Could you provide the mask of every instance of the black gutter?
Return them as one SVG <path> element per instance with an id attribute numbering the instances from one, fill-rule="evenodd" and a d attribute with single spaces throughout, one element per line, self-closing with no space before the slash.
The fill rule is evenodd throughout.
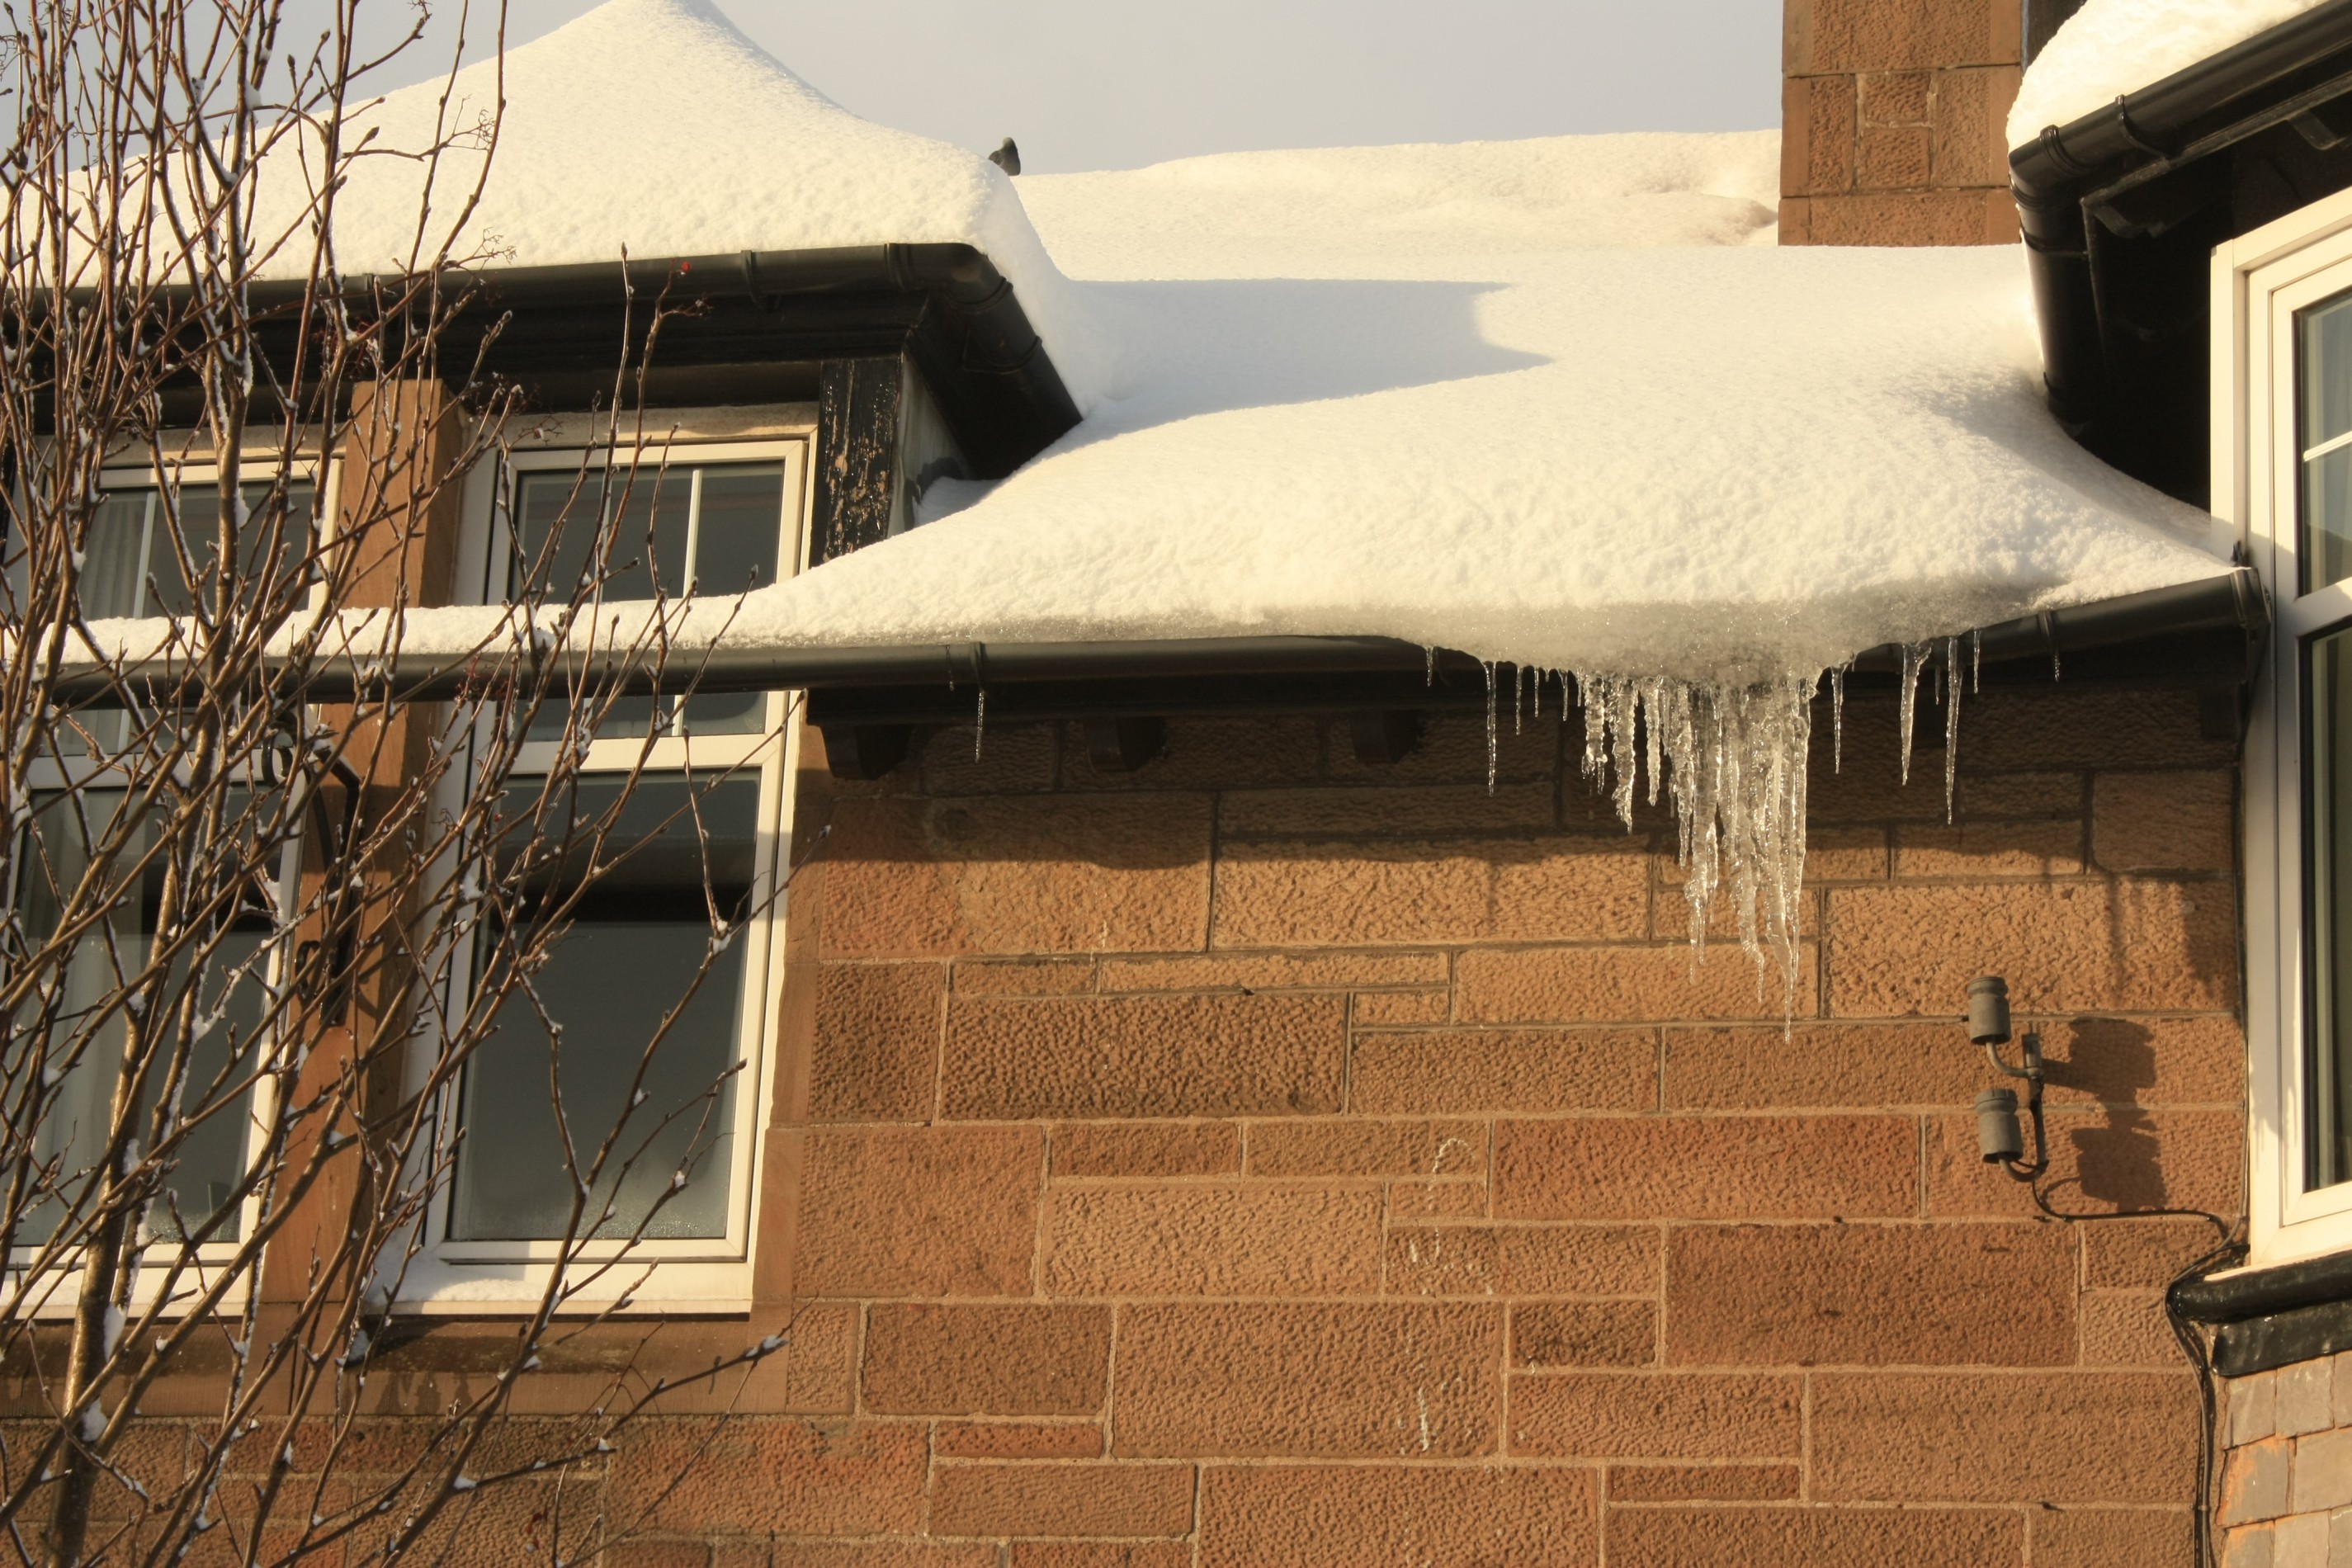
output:
<path id="1" fill-rule="evenodd" d="M 2226 1323 L 2352 1299 L 2352 1252 L 2341 1252 L 2294 1263 L 2176 1282 L 2168 1292 L 2168 1304 L 2181 1316 L 2197 1322 Z"/>
<path id="2" fill-rule="evenodd" d="M 2214 178 L 2159 193 L 2154 187 L 2167 177 L 2270 131 L 2293 124 L 2313 149 L 2337 149 L 2346 127 L 2312 113 L 2352 91 L 2352 0 L 2328 2 L 2062 127 L 2053 125 L 2011 153 L 2011 188 L 2019 207 L 2041 328 L 2049 402 L 2053 413 L 2093 449 L 2179 495 L 2199 487 L 2142 469 L 2165 466 L 2161 455 L 2135 465 L 2128 433 L 2101 427 L 2124 423 L 2115 400 L 2145 395 L 2143 366 L 2126 363 L 2149 334 L 2133 312 L 2147 313 L 2155 297 L 2179 291 L 2194 297 L 2162 303 L 2169 314 L 2201 318 L 2206 287 L 2202 274 L 2186 276 L 2214 240 L 2255 226 L 2276 213 L 2243 210 L 2235 170 L 2214 165 Z M 2126 279 L 2102 252 L 2117 237 L 2158 236 L 2182 224 L 2192 229 L 2183 253 L 2135 265 L 2143 275 Z M 2340 189 L 2340 172 L 2331 167 L 2323 183 Z M 2297 205 L 2312 196 L 2305 190 L 2284 199 Z M 2192 390 L 2201 406 L 2202 380 Z"/>
<path id="3" fill-rule="evenodd" d="M 1230 638 L 1045 643 L 959 643 L 821 648 L 732 648 L 674 652 L 660 669 L 633 648 L 572 650 L 547 663 L 505 649 L 457 658 L 403 651 L 387 661 L 335 655 L 315 664 L 302 683 L 302 700 L 337 703 L 362 696 L 418 702 L 453 699 L 516 678 L 531 684 L 543 678 L 553 696 L 586 689 L 626 694 L 919 687 L 969 689 L 1040 682 L 1347 674 L 1484 675 L 1472 656 L 1386 637 L 1264 637 Z M 2019 618 L 1963 635 L 1990 663 L 2111 647 L 2159 636 L 2235 628 L 2256 648 L 2269 626 L 2267 605 L 2254 572 L 2240 568 L 2210 579 Z M 148 701 L 167 702 L 182 670 L 159 659 L 118 675 L 94 670 L 69 671 L 57 686 L 58 701 L 100 703 L 130 688 L 145 688 Z M 1901 650 L 1891 645 L 1861 655 L 1856 668 L 1899 668 Z"/>

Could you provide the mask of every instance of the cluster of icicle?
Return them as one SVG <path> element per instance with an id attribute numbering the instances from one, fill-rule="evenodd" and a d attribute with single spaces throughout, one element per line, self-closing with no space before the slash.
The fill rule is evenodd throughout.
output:
<path id="1" fill-rule="evenodd" d="M 1672 802 L 1696 963 L 1718 899 L 1729 896 L 1743 951 L 1758 964 L 1759 987 L 1769 966 L 1780 971 L 1785 1013 L 1792 1016 L 1800 977 L 1802 882 L 1806 850 L 1807 773 L 1811 740 L 1811 704 L 1825 678 L 1832 699 L 1832 768 L 1842 764 L 1843 668 L 1757 679 L 1705 680 L 1554 671 L 1549 677 L 1574 693 L 1584 716 L 1583 773 L 1595 787 L 1609 790 L 1620 819 L 1631 829 L 1639 780 L 1646 773 L 1648 804 L 1656 805 L 1663 787 Z M 1939 669 L 1946 729 L 1946 805 L 1951 814 L 1958 744 L 1959 644 L 1948 638 Z M 1898 710 L 1903 780 L 1907 782 L 1918 679 L 1932 657 L 1932 643 L 1904 648 Z M 1524 707 L 1540 715 L 1543 677 L 1528 669 L 1513 693 L 1515 722 Z M 1488 668 L 1490 788 L 1496 757 L 1494 669 Z"/>

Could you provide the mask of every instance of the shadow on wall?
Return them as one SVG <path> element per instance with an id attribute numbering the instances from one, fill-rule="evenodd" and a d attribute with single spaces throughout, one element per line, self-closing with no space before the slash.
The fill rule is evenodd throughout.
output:
<path id="1" fill-rule="evenodd" d="M 2050 1084 L 2086 1093 L 2101 1102 L 2105 1125 L 2072 1129 L 2063 1133 L 2076 1152 L 2076 1175 L 2050 1184 L 2053 1200 L 2065 1206 L 2062 1190 L 2072 1184 L 2085 1200 L 2123 1209 L 2165 1205 L 2168 1197 L 2158 1139 L 2149 1114 L 2137 1104 L 2138 1094 L 2156 1083 L 2156 1059 L 2151 1033 L 2141 1026 L 2116 1019 L 2085 1018 L 2055 1026 L 2045 1037 Z"/>

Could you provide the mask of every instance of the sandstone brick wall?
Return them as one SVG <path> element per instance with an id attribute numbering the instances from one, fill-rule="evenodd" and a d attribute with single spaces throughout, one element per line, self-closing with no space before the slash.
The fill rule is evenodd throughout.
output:
<path id="1" fill-rule="evenodd" d="M 2053 1225 L 1976 1159 L 1968 1101 L 1990 1076 L 1955 1024 L 1969 975 L 2000 970 L 2049 1042 L 2057 1202 L 2101 1210 L 2165 1203 L 2239 1211 L 2243 1121 L 2229 747 L 2200 740 L 2189 697 L 2057 690 L 1975 700 L 1961 742 L 1960 824 L 1944 825 L 1939 751 L 1898 788 L 1886 713 L 1849 711 L 1843 773 L 1818 756 L 1804 982 L 1792 1037 L 1727 939 L 1693 977 L 1668 829 L 1654 816 L 1630 838 L 1601 816 L 1551 719 L 1503 737 L 1499 785 L 1487 791 L 1483 726 L 1450 721 L 1394 767 L 1360 767 L 1340 729 L 1310 721 L 1173 722 L 1166 754 L 1132 776 L 1095 773 L 1073 726 L 949 732 L 878 785 L 804 779 L 802 836 L 832 827 L 793 894 L 793 1029 L 761 1240 L 768 1312 L 796 1317 L 794 1344 L 684 1487 L 661 1496 L 656 1479 L 703 1430 L 688 1420 L 643 1435 L 603 1484 L 614 1502 L 651 1509 L 646 1568 L 1096 1568 L 1099 1565 L 1906 1563 L 2185 1564 L 2197 1404 L 2158 1306 L 2159 1286 L 2206 1243 L 2195 1221 Z"/>
<path id="2" fill-rule="evenodd" d="M 2022 7 L 2014 0 L 1785 0 L 1784 81 L 1780 239 L 1783 244 L 1888 245 L 2010 244 L 2019 237 L 2015 208 L 2009 195 L 2005 119 L 2021 79 Z"/>
<path id="3" fill-rule="evenodd" d="M 2226 1532 L 2225 1568 L 2332 1568 L 2352 1563 L 2352 1352 L 2235 1379 L 2227 1384 L 2224 1436 L 2228 1448 L 2220 1515 Z"/>

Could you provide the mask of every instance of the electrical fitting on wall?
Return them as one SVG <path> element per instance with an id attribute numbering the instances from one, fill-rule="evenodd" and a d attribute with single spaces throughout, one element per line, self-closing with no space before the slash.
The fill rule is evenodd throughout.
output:
<path id="1" fill-rule="evenodd" d="M 2045 1172 L 2048 1163 L 2042 1108 L 2044 1072 L 2040 1037 L 2029 1031 L 2021 1039 L 2022 1067 L 2011 1067 L 1999 1051 L 2012 1037 L 2005 978 L 1987 975 L 1971 980 L 1967 986 L 1969 1031 L 1971 1042 L 1982 1046 L 1993 1066 L 2004 1075 L 2027 1080 L 2026 1109 L 2032 1128 L 2033 1158 L 2026 1163 L 2017 1092 L 2003 1086 L 1981 1091 L 1975 1100 L 1981 1157 L 1986 1163 L 2000 1163 L 2015 1180 L 2031 1183 Z"/>

